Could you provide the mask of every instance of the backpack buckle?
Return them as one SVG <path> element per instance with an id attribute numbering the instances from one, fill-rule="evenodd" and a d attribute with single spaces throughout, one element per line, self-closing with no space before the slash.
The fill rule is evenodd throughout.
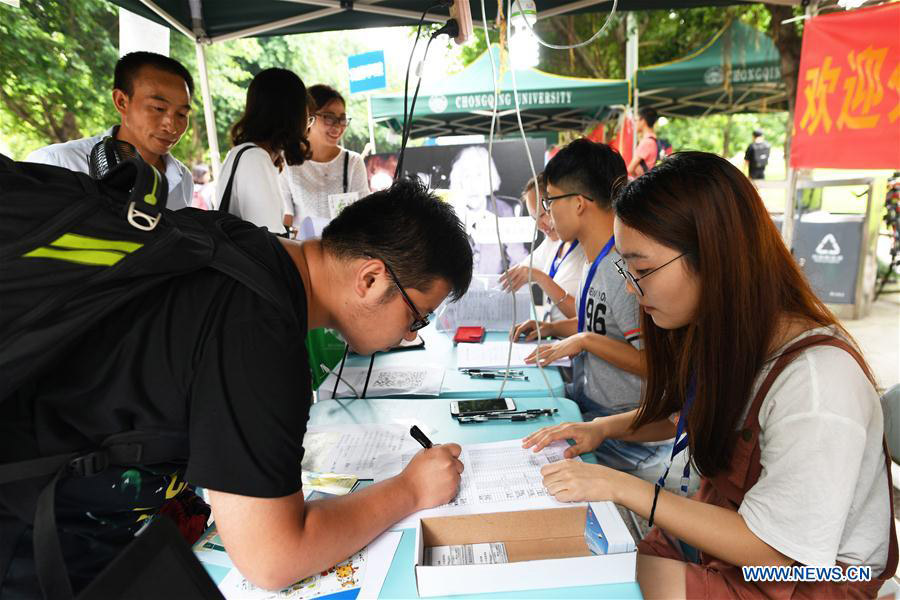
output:
<path id="1" fill-rule="evenodd" d="M 161 213 L 154 216 L 149 215 L 142 211 L 138 210 L 135 206 L 135 201 L 131 201 L 128 207 L 127 214 L 127 219 L 130 224 L 136 228 L 145 231 L 152 231 L 161 219 Z"/>
<path id="2" fill-rule="evenodd" d="M 82 477 L 89 477 L 97 474 L 105 470 L 109 464 L 109 458 L 106 450 L 101 450 L 77 457 L 69 461 L 68 466 L 69 473 Z"/>

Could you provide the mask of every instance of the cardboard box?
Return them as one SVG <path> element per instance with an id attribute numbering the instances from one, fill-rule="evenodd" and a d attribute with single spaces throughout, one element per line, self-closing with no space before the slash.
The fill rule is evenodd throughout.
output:
<path id="1" fill-rule="evenodd" d="M 614 505 L 606 501 L 590 504 L 608 539 L 608 547 L 612 554 L 593 555 L 584 540 L 588 506 L 444 517 L 425 518 L 419 521 L 416 538 L 417 549 L 414 566 L 419 597 L 446 595 L 501 592 L 635 582 L 636 548 L 633 540 Z M 503 542 L 510 562 L 501 564 L 482 564 L 429 566 L 424 563 L 425 547 L 486 543 Z"/>

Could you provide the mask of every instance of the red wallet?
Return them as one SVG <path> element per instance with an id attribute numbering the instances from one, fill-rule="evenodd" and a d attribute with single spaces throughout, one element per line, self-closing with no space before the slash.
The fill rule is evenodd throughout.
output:
<path id="1" fill-rule="evenodd" d="M 483 341 L 485 336 L 485 329 L 480 326 L 465 326 L 463 327 L 458 327 L 453 339 L 454 343 L 479 343 Z"/>

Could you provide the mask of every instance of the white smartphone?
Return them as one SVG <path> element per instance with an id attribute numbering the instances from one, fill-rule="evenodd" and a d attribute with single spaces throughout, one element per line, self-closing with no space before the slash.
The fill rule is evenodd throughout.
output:
<path id="1" fill-rule="evenodd" d="M 517 410 L 514 401 L 510 398 L 487 398 L 483 399 L 461 400 L 450 402 L 450 411 L 452 416 L 469 416 L 478 415 L 495 412 L 511 412 Z"/>

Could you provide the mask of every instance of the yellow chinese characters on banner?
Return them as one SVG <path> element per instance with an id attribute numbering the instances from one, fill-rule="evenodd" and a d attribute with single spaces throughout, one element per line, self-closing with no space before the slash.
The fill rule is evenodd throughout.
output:
<path id="1" fill-rule="evenodd" d="M 795 111 L 794 134 L 791 162 L 793 167 L 900 168 L 900 41 L 900 3 L 813 18 L 805 28 Z"/>

